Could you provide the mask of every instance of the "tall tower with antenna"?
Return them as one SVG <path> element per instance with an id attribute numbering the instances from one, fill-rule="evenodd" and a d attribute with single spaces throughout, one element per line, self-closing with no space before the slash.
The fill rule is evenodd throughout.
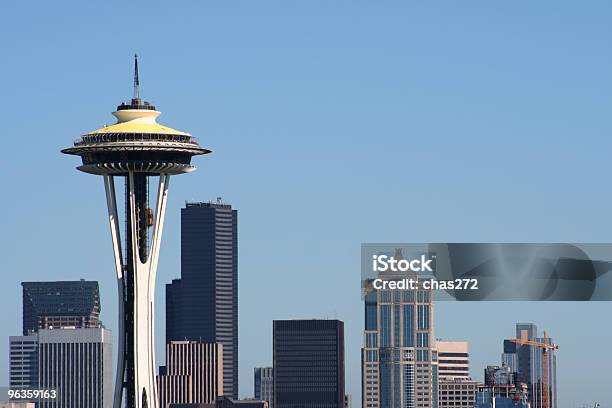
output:
<path id="1" fill-rule="evenodd" d="M 103 176 L 104 181 L 118 287 L 119 317 L 118 363 L 113 408 L 121 408 L 125 396 L 125 408 L 158 408 L 158 400 L 155 378 L 154 311 L 155 282 L 170 176 L 194 171 L 196 167 L 190 163 L 193 156 L 211 153 L 208 149 L 203 148 L 192 135 L 158 124 L 156 118 L 161 114 L 151 103 L 141 100 L 137 55 L 134 57 L 134 93 L 130 103 L 121 103 L 113 114 L 118 119 L 116 123 L 85 134 L 76 140 L 73 147 L 62 150 L 65 154 L 81 156 L 82 164 L 76 168 L 86 173 Z M 120 222 L 115 183 L 123 180 L 125 187 L 125 218 Z M 158 179 L 157 196 L 152 198 L 153 208 L 149 206 L 150 198 L 149 183 L 151 179 Z M 122 224 L 126 227 L 121 231 Z"/>

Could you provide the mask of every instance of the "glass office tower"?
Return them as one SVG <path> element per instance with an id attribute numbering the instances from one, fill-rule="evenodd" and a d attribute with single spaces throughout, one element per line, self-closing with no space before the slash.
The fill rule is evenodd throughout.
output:
<path id="1" fill-rule="evenodd" d="M 23 336 L 34 333 L 41 329 L 67 327 L 84 328 L 97 328 L 101 323 L 99 319 L 101 309 L 98 282 L 92 281 L 79 280 L 74 281 L 26 282 L 22 282 L 23 292 Z"/>
<path id="2" fill-rule="evenodd" d="M 267 401 L 269 405 L 269 408 L 274 408 L 273 399 L 273 384 L 273 367 L 256 367 L 254 370 L 254 395 L 255 399 Z"/>
<path id="3" fill-rule="evenodd" d="M 344 326 L 344 322 L 337 320 L 274 320 L 273 325 L 273 370 L 274 408 L 344 408 L 345 394 Z"/>
<path id="4" fill-rule="evenodd" d="M 181 277 L 166 286 L 166 341 L 200 341 L 206 343 L 218 343 L 223 345 L 223 395 L 238 399 L 238 278 L 237 211 L 219 199 L 216 203 L 208 202 L 186 203 L 186 207 L 181 210 Z"/>

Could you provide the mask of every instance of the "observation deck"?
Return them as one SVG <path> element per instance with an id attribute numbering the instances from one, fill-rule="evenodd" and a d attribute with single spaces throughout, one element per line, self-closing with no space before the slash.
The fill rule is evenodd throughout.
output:
<path id="1" fill-rule="evenodd" d="M 197 139 L 190 134 L 157 123 L 156 119 L 161 113 L 151 104 L 135 98 L 128 104 L 121 104 L 113 114 L 117 119 L 116 123 L 85 134 L 74 141 L 73 147 L 63 149 L 62 153 L 80 156 L 83 164 L 76 169 L 87 173 L 99 175 L 124 175 L 130 171 L 152 175 L 161 174 L 178 174 L 190 172 L 197 168 L 191 164 L 191 156 L 211 153 L 209 149 L 201 147 Z"/>

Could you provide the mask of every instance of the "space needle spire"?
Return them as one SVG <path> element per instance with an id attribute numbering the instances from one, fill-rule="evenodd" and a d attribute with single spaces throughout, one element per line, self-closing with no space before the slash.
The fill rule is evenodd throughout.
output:
<path id="1" fill-rule="evenodd" d="M 133 99 L 135 100 L 139 100 L 140 98 L 140 84 L 139 79 L 138 62 L 138 58 L 137 54 L 134 54 L 134 74 L 133 95 Z"/>
<path id="2" fill-rule="evenodd" d="M 117 278 L 119 303 L 118 316 L 119 333 L 117 374 L 114 393 L 113 408 L 122 408 L 124 399 L 126 408 L 157 408 L 159 404 L 155 379 L 154 312 L 155 283 L 169 184 L 170 176 L 191 172 L 197 168 L 190 163 L 193 156 L 207 154 L 210 150 L 203 148 L 191 134 L 157 124 L 157 117 L 161 114 L 150 102 L 140 100 L 137 55 L 134 60 L 134 95 L 130 103 L 121 103 L 113 114 L 118 119 L 116 123 L 85 134 L 75 141 L 73 146 L 62 150 L 66 154 L 81 156 L 82 164 L 76 168 L 85 173 L 103 176 L 104 181 Z M 117 181 L 125 184 L 124 196 L 125 219 L 120 221 L 115 185 Z M 149 190 L 149 179 L 158 179 L 157 198 Z M 150 194 L 154 202 L 149 206 Z M 125 230 L 121 230 L 120 225 L 125 225 Z"/>

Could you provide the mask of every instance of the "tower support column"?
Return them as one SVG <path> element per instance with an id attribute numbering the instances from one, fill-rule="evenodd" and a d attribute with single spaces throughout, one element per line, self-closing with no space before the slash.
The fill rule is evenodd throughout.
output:
<path id="1" fill-rule="evenodd" d="M 146 203 L 142 203 L 142 195 L 137 193 L 137 185 L 135 179 L 141 175 L 132 171 L 125 176 L 127 185 L 126 194 L 126 235 L 124 243 L 127 255 L 123 255 L 114 181 L 114 176 L 105 175 L 104 179 L 118 285 L 119 309 L 119 346 L 117 372 L 113 408 L 122 408 L 124 389 L 128 408 L 158 408 L 158 398 L 155 377 L 154 307 L 155 283 L 169 184 L 169 174 L 160 174 L 153 223 L 153 230 L 150 248 L 148 256 L 142 257 L 142 240 L 146 238 L 146 231 L 142 231 L 143 225 L 140 221 L 142 208 L 146 209 Z"/>

